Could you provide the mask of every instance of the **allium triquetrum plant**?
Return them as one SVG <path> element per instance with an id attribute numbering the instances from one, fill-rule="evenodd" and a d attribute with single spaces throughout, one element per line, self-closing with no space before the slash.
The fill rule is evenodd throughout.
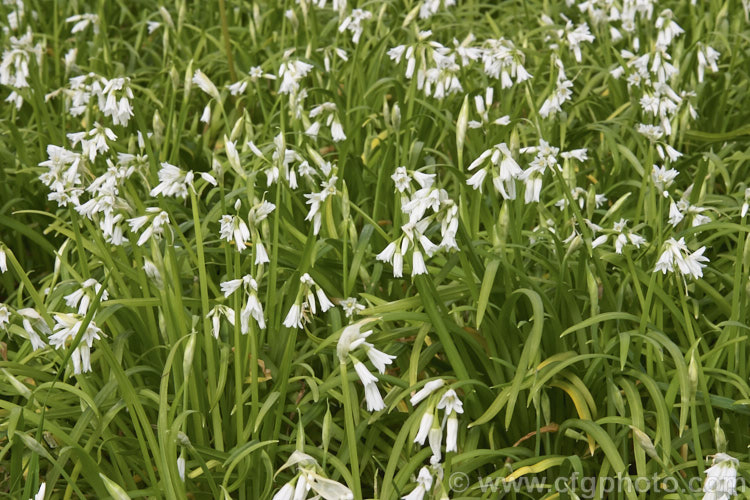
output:
<path id="1" fill-rule="evenodd" d="M 571 0 L 566 2 L 453 0 L 115 1 L 2 0 L 0 95 L 0 490 L 6 498 L 429 499 L 495 497 L 494 487 L 536 477 L 538 490 L 510 492 L 511 496 L 591 495 L 586 482 L 555 479 L 653 478 L 648 489 L 598 493 L 628 498 L 661 496 L 667 487 L 696 497 L 729 498 L 750 480 L 749 228 L 750 180 L 750 4 L 746 1 Z"/>

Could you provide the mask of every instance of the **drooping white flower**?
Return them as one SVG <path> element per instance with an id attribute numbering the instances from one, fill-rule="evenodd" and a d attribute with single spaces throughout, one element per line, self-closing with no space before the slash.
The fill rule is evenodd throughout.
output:
<path id="1" fill-rule="evenodd" d="M 279 94 L 289 94 L 296 93 L 299 89 L 299 83 L 313 68 L 313 66 L 298 59 L 288 60 L 283 61 L 280 67 L 278 77 L 282 80 L 279 89 Z"/>
<path id="2" fill-rule="evenodd" d="M 79 288 L 64 297 L 66 303 L 69 307 L 78 309 L 78 314 L 84 316 L 86 315 L 91 301 L 100 291 L 102 286 L 99 282 L 92 278 L 84 281 Z M 102 293 L 100 300 L 104 301 L 108 300 L 109 294 L 105 289 Z"/>
<path id="3" fill-rule="evenodd" d="M 5 250 L 1 245 L 0 247 L 0 274 L 7 272 L 7 259 Z"/>
<path id="4" fill-rule="evenodd" d="M 416 481 L 417 485 L 410 493 L 402 497 L 402 500 L 423 500 L 425 496 L 432 488 L 433 478 L 427 467 L 422 467 L 420 470 Z"/>
<path id="5" fill-rule="evenodd" d="M 104 86 L 99 95 L 99 105 L 104 115 L 112 118 L 114 125 L 120 125 L 127 126 L 130 118 L 134 115 L 130 101 L 135 97 L 130 87 L 130 78 L 114 78 L 112 79 L 101 79 Z"/>
<path id="6" fill-rule="evenodd" d="M 33 500 L 44 500 L 46 492 L 46 483 L 44 482 L 43 481 L 40 485 L 38 492 L 36 493 Z"/>
<path id="7" fill-rule="evenodd" d="M 673 12 L 669 9 L 665 9 L 660 14 L 655 23 L 655 26 L 658 31 L 656 43 L 657 47 L 665 49 L 670 45 L 673 40 L 684 32 L 684 31 L 674 20 Z"/>
<path id="8" fill-rule="evenodd" d="M 278 471 L 297 465 L 298 474 L 292 480 L 284 485 L 274 496 L 273 500 L 305 500 L 310 490 L 316 494 L 315 498 L 322 498 L 326 500 L 353 500 L 354 494 L 345 486 L 324 476 L 320 467 L 316 460 L 311 456 L 299 451 L 294 451 L 285 464 Z"/>
<path id="9" fill-rule="evenodd" d="M 258 297 L 258 285 L 255 279 L 251 275 L 246 275 L 240 278 L 219 283 L 224 297 L 228 297 L 234 293 L 241 287 L 243 288 L 245 301 L 240 312 L 241 328 L 241 333 L 246 335 L 249 331 L 249 321 L 251 317 L 257 322 L 259 328 L 264 329 L 266 325 L 262 305 Z M 224 309 L 220 309 L 210 316 L 214 323 L 214 330 L 215 336 L 218 332 L 218 326 L 216 318 L 219 313 L 225 314 L 230 323 L 234 324 L 235 318 L 234 311 L 229 314 Z"/>
<path id="10" fill-rule="evenodd" d="M 379 391 L 377 385 L 377 378 L 371 374 L 364 364 L 356 360 L 354 362 L 354 368 L 365 388 L 365 397 L 368 411 L 379 411 L 385 408 L 385 404 Z"/>
<path id="11" fill-rule="evenodd" d="M 95 14 L 79 14 L 81 15 L 76 15 L 66 18 L 66 23 L 75 23 L 71 29 L 71 33 L 73 34 L 84 31 L 89 25 L 93 26 L 93 30 L 95 34 L 99 34 L 99 17 Z"/>
<path id="12" fill-rule="evenodd" d="M 60 313 L 55 315 L 56 323 L 54 327 L 54 332 L 49 338 L 49 343 L 57 349 L 65 347 L 76 338 L 82 326 L 83 320 L 79 315 Z M 71 356 L 74 367 L 74 373 L 79 374 L 91 371 L 90 356 L 91 348 L 95 340 L 99 340 L 102 333 L 101 328 L 100 330 L 92 320 L 87 326 L 78 345 L 74 350 Z"/>
<path id="13" fill-rule="evenodd" d="M 567 79 L 561 60 L 555 57 L 554 61 L 558 67 L 558 72 L 556 88 L 553 92 L 543 103 L 539 111 L 540 115 L 543 119 L 562 111 L 562 104 L 569 100 L 572 95 L 572 91 L 573 83 Z"/>
<path id="14" fill-rule="evenodd" d="M 498 39 L 489 39 L 484 42 L 481 56 L 485 74 L 490 77 L 501 81 L 501 88 L 505 89 L 532 78 L 532 75 L 527 72 L 523 65 L 525 60 L 525 56 L 522 51 L 516 49 L 512 41 L 502 38 Z"/>
<path id="15" fill-rule="evenodd" d="M 674 271 L 675 264 L 682 275 L 691 277 L 695 279 L 701 278 L 703 275 L 702 269 L 706 266 L 704 263 L 710 260 L 706 257 L 702 255 L 707 247 L 703 246 L 691 253 L 686 244 L 683 237 L 678 240 L 670 238 L 665 243 L 664 250 L 660 256 L 654 268 L 654 272 L 660 271 L 664 274 Z"/>
<path id="16" fill-rule="evenodd" d="M 200 121 L 204 123 L 209 124 L 211 120 L 211 108 L 210 104 L 207 104 L 204 108 L 204 109 L 201 116 Z"/>
<path id="17" fill-rule="evenodd" d="M 192 183 L 194 176 L 193 171 L 184 171 L 178 167 L 170 164 L 166 162 L 162 162 L 158 175 L 160 183 L 150 191 L 150 195 L 155 197 L 159 195 L 176 197 L 184 199 L 188 196 L 188 186 L 192 187 Z"/>
<path id="18" fill-rule="evenodd" d="M 620 219 L 620 221 L 616 222 L 613 229 L 617 233 L 615 239 L 615 250 L 617 254 L 621 254 L 624 247 L 628 242 L 638 248 L 646 242 L 645 238 L 627 229 L 627 225 L 628 221 L 625 219 Z"/>
<path id="19" fill-rule="evenodd" d="M 128 220 L 131 232 L 136 233 L 143 227 L 150 222 L 148 226 L 143 232 L 137 241 L 137 245 L 141 246 L 152 237 L 160 238 L 169 222 L 169 217 L 167 212 L 161 210 L 157 207 L 147 207 L 145 215 L 133 218 Z"/>
<path id="20" fill-rule="evenodd" d="M 5 325 L 9 323 L 10 319 L 10 313 L 8 308 L 6 304 L 0 303 L 0 329 L 5 329 Z"/>
<path id="21" fill-rule="evenodd" d="M 704 500 L 728 500 L 736 494 L 737 472 L 739 461 L 733 457 L 725 453 L 717 453 L 713 458 L 712 466 L 705 470 L 706 477 L 703 488 L 704 496 Z"/>
<path id="22" fill-rule="evenodd" d="M 420 7 L 419 14 L 419 19 L 427 19 L 431 17 L 436 14 L 440 10 L 441 3 L 446 9 L 456 4 L 456 0 L 423 0 L 423 1 Z"/>
<path id="23" fill-rule="evenodd" d="M 372 18 L 372 13 L 362 9 L 352 9 L 351 14 L 342 21 L 338 29 L 339 33 L 342 33 L 347 30 L 352 33 L 352 42 L 357 44 L 363 32 L 362 22 Z"/>
<path id="24" fill-rule="evenodd" d="M 513 159 L 512 154 L 506 143 L 500 143 L 485 151 L 467 167 L 470 172 L 479 167 L 483 167 L 466 183 L 481 192 L 482 184 L 487 173 L 491 176 L 493 185 L 496 191 L 505 199 L 515 199 L 516 195 L 516 191 L 515 180 L 520 178 L 523 171 L 515 160 Z M 481 171 L 486 173 L 480 175 Z"/>
<path id="25" fill-rule="evenodd" d="M 235 310 L 223 305 L 218 305 L 209 311 L 207 317 L 212 321 L 212 333 L 214 338 L 218 339 L 220 331 L 221 321 L 221 316 L 224 316 L 231 325 L 235 325 Z"/>
<path id="26" fill-rule="evenodd" d="M 416 406 L 420 402 L 431 394 L 436 390 L 444 386 L 445 382 L 443 379 L 437 379 L 428 382 L 418 391 L 411 397 L 410 401 L 412 406 Z"/>
<path id="27" fill-rule="evenodd" d="M 718 67 L 717 63 L 720 56 L 720 53 L 711 47 L 700 42 L 698 42 L 697 56 L 698 64 L 698 81 L 703 83 L 706 66 L 710 69 L 712 73 L 718 72 Z"/>
<path id="28" fill-rule="evenodd" d="M 45 348 L 48 345 L 42 340 L 37 331 L 42 333 L 48 336 L 52 334 L 52 331 L 38 312 L 31 308 L 24 308 L 16 311 L 22 317 L 22 325 L 28 336 L 34 350 Z"/>

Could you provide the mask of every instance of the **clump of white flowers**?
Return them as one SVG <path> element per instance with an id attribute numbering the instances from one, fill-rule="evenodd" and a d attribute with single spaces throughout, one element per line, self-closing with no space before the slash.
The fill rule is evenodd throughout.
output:
<path id="1" fill-rule="evenodd" d="M 322 498 L 326 500 L 353 500 L 354 496 L 351 490 L 345 486 L 324 476 L 321 467 L 314 458 L 296 449 L 277 473 L 287 468 L 296 466 L 298 471 L 292 480 L 287 483 L 274 495 L 272 500 L 305 500 L 311 490 L 315 494 L 315 498 Z"/>
<path id="2" fill-rule="evenodd" d="M 317 314 L 316 296 L 322 313 L 334 306 L 323 290 L 315 282 L 308 273 L 304 273 L 300 278 L 300 285 L 294 303 L 288 312 L 283 324 L 289 328 L 303 328 L 304 324 L 311 321 L 311 315 Z"/>
<path id="3" fill-rule="evenodd" d="M 376 256 L 377 260 L 390 263 L 393 267 L 394 277 L 402 277 L 404 256 L 411 252 L 411 274 L 414 276 L 427 273 L 424 255 L 431 257 L 441 249 L 458 249 L 455 238 L 458 230 L 458 208 L 446 191 L 435 185 L 435 174 L 428 174 L 416 171 L 409 173 L 405 167 L 398 167 L 392 177 L 397 191 L 401 193 L 401 210 L 408 218 L 408 222 L 401 227 L 402 235 L 387 245 L 385 249 Z M 441 242 L 435 245 L 428 235 L 434 223 L 440 223 Z M 420 189 L 413 189 L 412 181 L 416 182 Z"/>
<path id="4" fill-rule="evenodd" d="M 228 297 L 241 288 L 244 290 L 244 303 L 242 306 L 240 314 L 241 324 L 241 334 L 247 334 L 249 330 L 249 321 L 251 317 L 256 321 L 260 329 L 264 329 L 266 326 L 263 309 L 262 305 L 258 297 L 258 285 L 255 279 L 251 275 L 246 275 L 241 278 L 227 281 L 221 283 L 221 290 L 225 297 Z M 228 308 L 219 307 L 211 311 L 209 315 L 212 320 L 214 337 L 218 338 L 219 326 L 219 315 L 224 315 L 231 324 L 235 324 L 235 313 Z"/>
<path id="5" fill-rule="evenodd" d="M 251 241 L 255 249 L 255 264 L 263 264 L 269 262 L 267 251 L 261 239 L 260 230 L 260 223 L 266 219 L 272 213 L 275 208 L 274 204 L 263 200 L 249 210 L 248 215 L 247 222 L 238 215 L 223 215 L 220 220 L 220 235 L 221 239 L 234 244 L 238 252 L 242 252 L 248 244 L 247 242 Z M 239 198 L 234 205 L 235 211 L 239 212 L 242 204 Z"/>
<path id="6" fill-rule="evenodd" d="M 352 10 L 351 14 L 342 21 L 338 29 L 339 33 L 342 33 L 348 30 L 352 33 L 352 42 L 357 44 L 359 41 L 364 29 L 362 24 L 363 22 L 372 18 L 372 13 L 366 10 L 356 8 Z"/>
<path id="7" fill-rule="evenodd" d="M 40 66 L 44 49 L 41 43 L 33 44 L 33 35 L 30 28 L 26 33 L 18 37 L 11 35 L 8 40 L 9 44 L 4 50 L 0 64 L 0 85 L 8 86 L 11 90 L 10 94 L 6 97 L 5 101 L 14 104 L 16 108 L 20 109 L 24 101 L 21 93 L 30 87 L 29 81 L 30 77 L 30 64 L 33 58 Z"/>
<path id="8" fill-rule="evenodd" d="M 100 301 L 104 301 L 108 300 L 109 295 L 106 290 L 102 290 L 102 286 L 97 280 L 90 278 L 81 283 L 80 287 L 64 297 L 66 304 L 73 309 L 77 309 L 77 313 L 82 316 L 86 315 L 89 306 L 92 300 L 101 292 L 101 296 Z"/>
<path id="9" fill-rule="evenodd" d="M 130 227 L 131 232 L 136 233 L 146 226 L 146 228 L 141 234 L 136 244 L 140 247 L 152 237 L 160 239 L 169 223 L 169 215 L 164 211 L 157 207 L 147 207 L 145 215 L 129 219 L 127 221 Z"/>
<path id="10" fill-rule="evenodd" d="M 188 195 L 188 187 L 192 187 L 194 176 L 193 171 L 185 171 L 176 166 L 162 161 L 161 168 L 158 173 L 159 184 L 150 191 L 150 195 L 154 197 L 159 195 L 175 197 L 185 199 Z"/>
<path id="11" fill-rule="evenodd" d="M 364 351 L 364 353 L 379 373 L 384 374 L 387 365 L 391 364 L 396 357 L 385 353 L 377 349 L 365 340 L 374 332 L 371 330 L 360 332 L 363 321 L 344 328 L 337 343 L 337 355 L 341 364 L 346 364 L 351 360 L 355 370 L 365 389 L 365 397 L 368 412 L 379 411 L 385 408 L 385 404 L 377 386 L 377 379 L 359 359 L 353 354 L 357 351 Z"/>
<path id="12" fill-rule="evenodd" d="M 50 345 L 58 349 L 68 346 L 78 336 L 80 331 L 83 326 L 83 318 L 78 314 L 59 313 L 54 316 L 56 323 L 54 327 L 54 332 L 49 337 L 49 341 Z M 92 321 L 90 321 L 83 332 L 80 341 L 71 354 L 75 374 L 79 374 L 92 371 L 90 360 L 91 349 L 95 340 L 100 340 L 103 333 L 101 329 Z"/>
<path id="13" fill-rule="evenodd" d="M 655 266 L 654 272 L 660 271 L 664 274 L 675 271 L 675 265 L 680 273 L 684 276 L 688 276 L 697 279 L 702 277 L 703 273 L 702 269 L 706 266 L 704 263 L 710 260 L 703 255 L 707 247 L 703 246 L 691 253 L 683 237 L 678 240 L 670 238 L 664 244 L 664 249 Z"/>
<path id="14" fill-rule="evenodd" d="M 500 143 L 485 151 L 467 167 L 470 172 L 480 168 L 467 181 L 468 185 L 481 193 L 485 179 L 489 176 L 496 191 L 505 199 L 516 199 L 516 189 L 515 180 L 520 178 L 523 171 L 514 159 L 511 151 L 505 143 Z"/>

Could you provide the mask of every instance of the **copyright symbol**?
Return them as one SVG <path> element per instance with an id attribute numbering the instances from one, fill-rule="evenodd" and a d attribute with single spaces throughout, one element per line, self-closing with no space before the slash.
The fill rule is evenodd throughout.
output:
<path id="1" fill-rule="evenodd" d="M 463 492 L 467 490 L 469 486 L 469 478 L 467 474 L 462 472 L 455 472 L 450 475 L 449 480 L 449 488 L 453 491 L 459 493 Z"/>

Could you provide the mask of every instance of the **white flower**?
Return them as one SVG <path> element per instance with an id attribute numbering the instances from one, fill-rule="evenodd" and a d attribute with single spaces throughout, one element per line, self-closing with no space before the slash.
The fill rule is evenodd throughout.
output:
<path id="1" fill-rule="evenodd" d="M 391 364 L 394 359 L 396 359 L 396 356 L 387 354 L 373 347 L 372 345 L 366 342 L 362 345 L 365 348 L 366 354 L 378 371 L 379 373 L 383 374 L 385 371 L 385 366 Z"/>
<path id="2" fill-rule="evenodd" d="M 422 274 L 427 274 L 427 269 L 425 265 L 424 259 L 421 252 L 414 249 L 412 257 L 413 257 L 412 262 L 412 275 L 414 276 Z"/>
<path id="3" fill-rule="evenodd" d="M 177 460 L 177 464 L 178 474 L 180 478 L 183 482 L 185 481 L 185 477 L 186 461 L 184 456 L 184 452 L 181 452 L 181 453 Z"/>
<path id="4" fill-rule="evenodd" d="M 238 252 L 242 252 L 246 246 L 246 242 L 250 239 L 251 235 L 247 225 L 239 216 L 223 215 L 220 221 L 220 237 L 230 243 L 234 243 Z"/>
<path id="5" fill-rule="evenodd" d="M 372 334 L 372 329 L 361 333 L 360 331 L 363 321 L 347 326 L 342 332 L 337 344 L 337 355 L 341 363 L 346 363 L 349 357 L 349 353 L 355 350 L 363 344 L 368 336 Z"/>
<path id="6" fill-rule="evenodd" d="M 349 318 L 356 314 L 365 309 L 364 305 L 358 303 L 356 298 L 350 297 L 340 301 L 340 303 L 345 313 L 345 317 Z"/>
<path id="7" fill-rule="evenodd" d="M 172 196 L 184 199 L 188 196 L 187 186 L 192 186 L 192 182 L 195 174 L 191 171 L 186 172 L 177 167 L 166 162 L 162 162 L 158 175 L 160 183 L 150 191 L 150 195 L 155 197 L 160 194 L 164 196 Z"/>
<path id="8" fill-rule="evenodd" d="M 38 492 L 36 493 L 33 500 L 44 500 L 46 491 L 46 483 L 42 482 L 40 485 Z"/>
<path id="9" fill-rule="evenodd" d="M 210 104 L 207 104 L 204 108 L 204 109 L 201 116 L 200 121 L 207 124 L 210 123 L 211 119 L 211 108 Z"/>
<path id="10" fill-rule="evenodd" d="M 293 483 L 287 483 L 282 486 L 282 488 L 273 496 L 272 500 L 294 500 L 295 491 L 295 487 Z"/>
<path id="11" fill-rule="evenodd" d="M 0 274 L 3 273 L 7 272 L 7 264 L 6 253 L 4 248 L 0 246 Z"/>
<path id="12" fill-rule="evenodd" d="M 241 324 L 241 332 L 243 335 L 249 333 L 249 321 L 250 317 L 254 318 L 258 324 L 259 328 L 264 329 L 266 325 L 264 315 L 263 308 L 257 296 L 258 290 L 258 285 L 255 279 L 251 275 L 246 275 L 241 278 L 219 283 L 224 297 L 228 297 L 243 286 L 245 301 L 240 314 Z M 233 310 L 218 309 L 213 314 L 209 314 L 214 322 L 214 335 L 218 335 L 218 321 L 217 317 L 218 313 L 223 313 L 234 326 L 235 322 L 235 315 Z"/>
<path id="13" fill-rule="evenodd" d="M 442 437 L 443 435 L 441 426 L 439 422 L 435 419 L 431 428 L 428 434 L 428 441 L 435 461 L 439 461 L 442 455 L 441 451 L 442 443 Z"/>
<path id="14" fill-rule="evenodd" d="M 321 288 L 317 287 L 316 291 L 316 295 L 320 304 L 321 310 L 324 312 L 333 307 L 335 305 L 330 301 Z"/>
<path id="15" fill-rule="evenodd" d="M 411 397 L 410 401 L 412 406 L 416 406 L 420 402 L 427 397 L 433 392 L 438 389 L 444 386 L 445 382 L 443 379 L 437 379 L 428 382 L 418 391 Z"/>
<path id="16" fill-rule="evenodd" d="M 447 416 L 453 413 L 463 413 L 463 408 L 462 403 L 453 389 L 449 389 L 449 390 L 445 392 L 439 401 L 437 405 L 437 409 L 444 409 Z"/>
<path id="17" fill-rule="evenodd" d="M 9 323 L 10 319 L 10 313 L 7 306 L 4 304 L 0 303 L 0 328 L 5 329 L 5 325 Z"/>
<path id="18" fill-rule="evenodd" d="M 368 411 L 379 411 L 385 408 L 385 404 L 376 384 L 377 378 L 369 372 L 363 363 L 355 360 L 354 363 L 354 368 L 361 381 L 364 385 L 366 402 Z"/>
<path id="19" fill-rule="evenodd" d="M 417 479 L 417 486 L 407 495 L 402 497 L 402 500 L 423 500 L 426 494 L 432 487 L 433 479 L 427 467 L 422 467 L 419 472 Z"/>
<path id="20" fill-rule="evenodd" d="M 91 301 L 99 292 L 103 286 L 99 282 L 92 278 L 85 281 L 81 285 L 81 287 L 70 294 L 64 297 L 67 305 L 72 308 L 78 308 L 78 314 L 84 316 L 86 314 Z M 104 301 L 108 300 L 108 291 L 103 290 L 100 301 Z"/>
<path id="21" fill-rule="evenodd" d="M 562 63 L 559 59 L 555 58 L 555 62 L 558 67 L 557 85 L 552 95 L 545 100 L 539 111 L 540 116 L 544 118 L 562 111 L 561 105 L 572 97 L 572 91 L 570 90 L 573 86 L 572 82 L 567 79 L 563 68 Z"/>
<path id="22" fill-rule="evenodd" d="M 668 188 L 673 184 L 674 180 L 679 173 L 676 169 L 667 169 L 664 166 L 660 167 L 653 165 L 652 176 L 653 181 L 658 190 L 666 197 L 668 196 Z"/>
<path id="23" fill-rule="evenodd" d="M 703 82 L 705 70 L 706 66 L 710 68 L 711 72 L 715 73 L 718 72 L 718 67 L 717 63 L 720 53 L 711 47 L 698 42 L 697 58 L 698 62 L 698 81 Z"/>
<path id="24" fill-rule="evenodd" d="M 82 325 L 83 319 L 76 315 L 60 313 L 55 315 L 56 323 L 54 327 L 54 332 L 49 338 L 50 345 L 58 349 L 65 347 L 76 338 Z M 71 356 L 74 367 L 74 373 L 78 374 L 91 371 L 90 356 L 90 351 L 94 341 L 100 339 L 101 328 L 100 330 L 92 320 L 88 325 L 81 338 L 80 342 L 73 352 Z"/>
<path id="25" fill-rule="evenodd" d="M 363 32 L 362 21 L 368 20 L 372 17 L 372 13 L 368 11 L 360 9 L 353 9 L 350 15 L 343 20 L 338 29 L 339 33 L 342 33 L 347 30 L 352 33 L 352 42 L 357 44 Z"/>
<path id="26" fill-rule="evenodd" d="M 513 158 L 510 150 L 505 143 L 500 143 L 485 151 L 469 165 L 468 170 L 470 171 L 484 164 L 489 158 L 489 163 L 487 172 L 492 174 L 493 185 L 495 189 L 505 199 L 515 199 L 516 195 L 515 180 L 521 177 L 522 171 L 519 165 Z M 484 179 L 484 175 L 477 179 L 477 173 L 466 183 L 477 189 L 477 182 L 481 192 L 481 183 Z"/>
<path id="27" fill-rule="evenodd" d="M 738 460 L 724 453 L 718 453 L 713 457 L 713 462 L 711 467 L 705 470 L 706 478 L 703 488 L 704 496 L 704 500 L 728 500 L 736 494 L 737 468 L 739 464 Z"/>
<path id="28" fill-rule="evenodd" d="M 202 90 L 211 97 L 217 100 L 221 99 L 217 88 L 209 78 L 200 70 L 196 70 L 191 81 L 195 84 Z"/>
<path id="29" fill-rule="evenodd" d="M 72 34 L 83 31 L 90 25 L 92 25 L 95 33 L 99 33 L 99 17 L 95 14 L 83 14 L 79 15 L 76 15 L 66 18 L 66 23 L 75 23 L 71 30 Z"/>
<path id="30" fill-rule="evenodd" d="M 23 327 L 27 334 L 32 345 L 32 350 L 36 351 L 36 350 L 45 348 L 47 345 L 41 338 L 33 328 L 31 323 L 28 319 L 24 318 L 22 322 Z"/>
<path id="31" fill-rule="evenodd" d="M 672 226 L 676 226 L 684 217 L 683 213 L 679 209 L 677 205 L 672 200 L 670 204 L 669 215 L 669 222 Z"/>
<path id="32" fill-rule="evenodd" d="M 458 420 L 457 416 L 455 411 L 447 416 L 446 431 L 446 452 L 457 452 L 457 442 Z"/>
<path id="33" fill-rule="evenodd" d="M 299 60 L 286 60 L 281 64 L 278 77 L 282 79 L 279 89 L 279 94 L 289 94 L 296 93 L 299 88 L 299 81 L 303 78 L 313 69 L 312 65 Z"/>
<path id="34" fill-rule="evenodd" d="M 146 209 L 146 215 L 127 220 L 133 233 L 138 231 L 151 220 L 151 224 L 143 232 L 137 242 L 137 246 L 141 246 L 153 236 L 159 238 L 164 233 L 164 226 L 168 224 L 169 220 L 167 212 L 161 210 L 157 207 L 150 207 Z"/>
<path id="35" fill-rule="evenodd" d="M 286 484 L 274 495 L 273 500 L 304 500 L 311 489 L 317 494 L 314 498 L 322 498 L 326 500 L 353 500 L 353 493 L 345 486 L 318 473 L 320 467 L 314 458 L 302 452 L 295 451 L 279 471 L 297 464 L 298 473 L 295 479 Z"/>
<path id="36" fill-rule="evenodd" d="M 212 335 L 218 340 L 220 331 L 220 321 L 222 315 L 227 318 L 227 319 L 231 325 L 235 325 L 235 311 L 227 306 L 222 305 L 217 305 L 209 312 L 207 316 L 212 322 Z"/>
<path id="37" fill-rule="evenodd" d="M 225 297 L 227 297 L 232 294 L 243 285 L 243 278 L 238 279 L 230 280 L 225 282 L 221 282 L 220 285 L 221 290 Z"/>
<path id="38" fill-rule="evenodd" d="M 621 220 L 615 223 L 613 228 L 616 233 L 618 233 L 615 239 L 615 250 L 617 254 L 621 254 L 625 245 L 629 242 L 638 248 L 647 241 L 644 238 L 626 229 L 626 226 L 628 222 L 626 219 L 619 219 Z"/>
<path id="39" fill-rule="evenodd" d="M 419 444 L 424 445 L 427 438 L 430 430 L 432 426 L 434 415 L 431 409 L 428 409 L 423 415 L 420 421 L 420 425 L 416 436 L 414 442 Z"/>
<path id="40" fill-rule="evenodd" d="M 664 274 L 674 271 L 674 264 L 676 264 L 680 273 L 696 279 L 703 277 L 702 269 L 706 266 L 702 262 L 708 262 L 709 258 L 702 256 L 706 248 L 704 245 L 691 254 L 683 238 L 676 240 L 670 237 L 665 243 L 665 248 L 658 260 L 655 266 L 654 272 L 660 271 Z"/>
<path id="41" fill-rule="evenodd" d="M 437 13 L 440 7 L 441 3 L 447 8 L 456 4 L 456 0 L 423 0 L 422 4 L 419 11 L 419 19 L 426 19 L 432 16 Z"/>
<path id="42" fill-rule="evenodd" d="M 332 121 L 331 130 L 332 138 L 334 142 L 339 142 L 345 140 L 346 136 L 343 130 L 343 128 L 339 120 L 336 118 Z"/>
<path id="43" fill-rule="evenodd" d="M 283 323 L 288 329 L 294 327 L 299 328 L 303 328 L 303 313 L 301 305 L 295 302 L 290 309 Z"/>

